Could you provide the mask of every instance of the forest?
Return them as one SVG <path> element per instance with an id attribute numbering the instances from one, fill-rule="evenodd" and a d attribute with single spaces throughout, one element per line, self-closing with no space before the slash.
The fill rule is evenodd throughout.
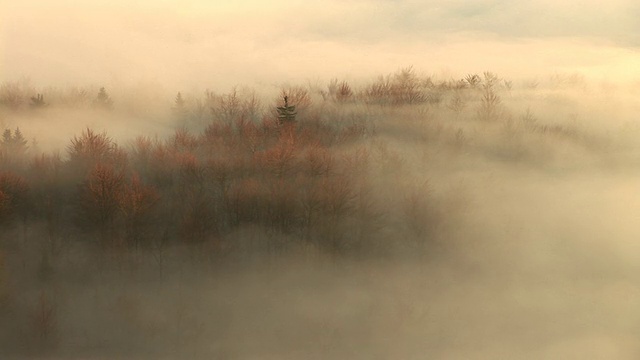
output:
<path id="1" fill-rule="evenodd" d="M 0 358 L 291 358 L 414 358 L 420 354 L 438 358 L 572 358 L 586 347 L 605 358 L 618 348 L 622 357 L 640 352 L 630 334 L 638 319 L 627 311 L 640 294 L 634 287 L 637 253 L 633 213 L 640 209 L 640 200 L 621 190 L 632 188 L 640 170 L 636 97 L 640 87 L 589 82 L 575 73 L 526 80 L 507 80 L 492 72 L 442 79 L 407 66 L 389 74 L 362 81 L 334 80 L 262 90 L 238 87 L 227 92 L 163 91 L 154 88 L 40 87 L 25 79 L 0 85 Z M 564 321 L 550 332 L 544 332 L 558 315 Z M 588 313 L 597 320 L 586 325 L 581 319 Z M 512 313 L 512 323 L 501 316 Z"/>

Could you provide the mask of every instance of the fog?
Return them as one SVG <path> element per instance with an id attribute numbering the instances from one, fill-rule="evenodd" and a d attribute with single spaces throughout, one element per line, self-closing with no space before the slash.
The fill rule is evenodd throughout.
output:
<path id="1" fill-rule="evenodd" d="M 0 276 L 0 358 L 105 359 L 638 359 L 640 315 L 636 305 L 640 300 L 640 195 L 636 189 L 640 174 L 639 82 L 637 76 L 637 4 L 616 0 L 602 10 L 594 2 L 406 1 L 255 2 L 94 1 L 82 4 L 33 0 L 0 6 Z M 296 115 L 281 109 L 285 94 Z"/>

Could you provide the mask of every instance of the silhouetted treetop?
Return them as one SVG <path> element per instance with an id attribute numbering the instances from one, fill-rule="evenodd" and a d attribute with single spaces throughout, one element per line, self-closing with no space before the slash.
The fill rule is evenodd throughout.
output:
<path id="1" fill-rule="evenodd" d="M 113 100 L 112 100 L 104 87 L 101 87 L 96 97 L 93 102 L 93 104 L 95 107 L 104 109 L 109 110 L 113 108 Z"/>

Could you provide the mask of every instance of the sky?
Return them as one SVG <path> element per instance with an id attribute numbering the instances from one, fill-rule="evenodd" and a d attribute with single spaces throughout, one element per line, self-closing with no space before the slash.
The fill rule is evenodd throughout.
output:
<path id="1" fill-rule="evenodd" d="M 637 82 L 640 78 L 640 2 L 629 0 L 612 0 L 605 3 L 599 0 L 379 0 L 263 0 L 210 1 L 206 0 L 92 0 L 83 1 L 61 0 L 0 0 L 0 81 L 29 77 L 35 84 L 68 85 L 155 82 L 171 87 L 224 89 L 236 85 L 267 85 L 306 81 L 325 81 L 332 78 L 352 80 L 369 79 L 411 65 L 420 72 L 448 77 L 492 71 L 509 78 L 539 77 L 557 73 L 579 73 L 589 78 Z"/>

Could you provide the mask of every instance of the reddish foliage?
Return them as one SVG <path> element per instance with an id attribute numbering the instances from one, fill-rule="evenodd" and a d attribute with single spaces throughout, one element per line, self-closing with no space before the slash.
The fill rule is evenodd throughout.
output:
<path id="1" fill-rule="evenodd" d="M 90 226 L 97 226 L 100 231 L 110 230 L 119 211 L 125 183 L 124 178 L 124 173 L 113 168 L 112 166 L 98 163 L 91 171 L 81 189 L 80 196 L 80 209 L 81 207 L 80 219 L 85 227 Z"/>
<path id="2" fill-rule="evenodd" d="M 295 165 L 294 162 L 299 150 L 295 134 L 294 132 L 290 131 L 288 132 L 283 132 L 275 145 L 267 150 L 256 153 L 256 161 L 261 167 L 277 177 L 283 176 L 291 171 Z"/>
<path id="3" fill-rule="evenodd" d="M 195 184 L 202 185 L 204 178 L 205 173 L 203 165 L 201 166 L 196 156 L 191 153 L 182 153 L 175 156 L 176 167 L 178 168 L 182 177 L 186 184 L 195 185 Z"/>
<path id="4" fill-rule="evenodd" d="M 175 131 L 174 135 L 171 140 L 169 145 L 174 151 L 179 152 L 187 151 L 187 152 L 195 150 L 199 146 L 199 142 L 196 136 L 191 134 L 185 129 L 179 129 Z"/>
<path id="5" fill-rule="evenodd" d="M 153 187 L 142 183 L 138 175 L 134 175 L 131 180 L 131 182 L 124 187 L 123 195 L 120 199 L 121 208 L 124 214 L 128 217 L 139 217 L 148 213 L 157 203 L 160 197 L 156 189 Z"/>
<path id="6" fill-rule="evenodd" d="M 126 159 L 126 155 L 123 151 L 119 149 L 113 140 L 104 133 L 97 133 L 88 128 L 82 132 L 81 136 L 74 136 L 70 144 L 67 148 L 71 164 L 92 168 L 96 163 L 109 163 L 114 164 L 121 163 Z"/>
<path id="7" fill-rule="evenodd" d="M 251 153 L 255 153 L 262 146 L 265 141 L 265 133 L 258 128 L 254 123 L 246 121 L 242 121 L 237 124 L 239 135 L 241 138 L 245 148 L 249 150 Z"/>
<path id="8" fill-rule="evenodd" d="M 152 213 L 160 198 L 159 194 L 154 187 L 142 183 L 138 175 L 134 175 L 128 185 L 127 183 L 120 199 L 120 208 L 124 216 L 126 236 L 128 243 L 136 246 L 141 242 L 145 226 L 149 221 Z"/>
<path id="9" fill-rule="evenodd" d="M 231 124 L 223 124 L 215 122 L 206 127 L 203 134 L 203 141 L 207 146 L 216 148 L 221 146 L 225 146 L 229 148 L 233 148 L 235 143 L 235 135 L 232 128 Z"/>

